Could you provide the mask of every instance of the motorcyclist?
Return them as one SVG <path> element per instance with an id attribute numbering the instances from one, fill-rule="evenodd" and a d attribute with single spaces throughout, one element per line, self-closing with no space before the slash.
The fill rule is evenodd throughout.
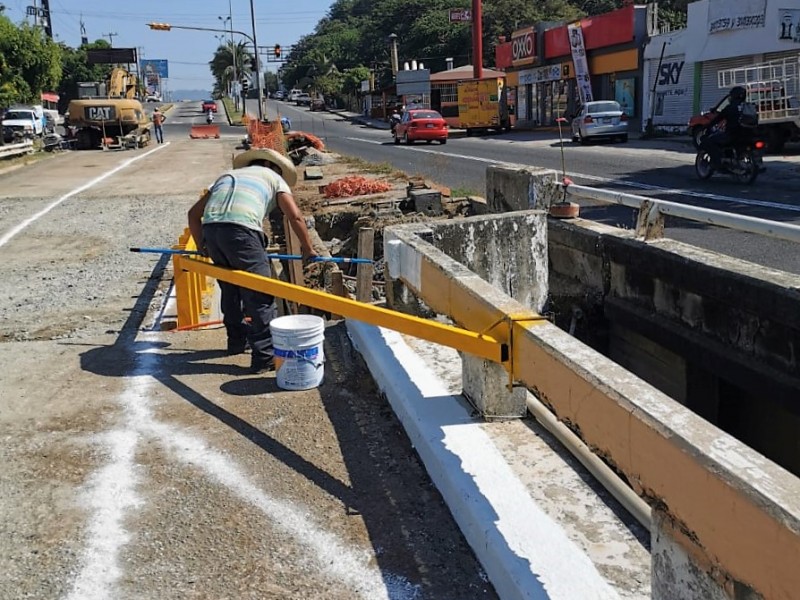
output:
<path id="1" fill-rule="evenodd" d="M 280 120 L 283 132 L 285 133 L 289 131 L 291 128 L 291 122 L 289 118 L 285 116 L 281 116 Z"/>
<path id="2" fill-rule="evenodd" d="M 708 151 L 712 165 L 716 168 L 720 167 L 723 154 L 725 147 L 733 145 L 745 135 L 746 131 L 740 121 L 742 104 L 746 101 L 747 91 L 743 86 L 736 86 L 729 91 L 729 102 L 725 108 L 717 114 L 707 127 L 707 131 L 712 131 L 717 124 L 724 120 L 725 124 L 724 129 L 705 136 L 702 143 L 704 148 Z"/>
<path id="3" fill-rule="evenodd" d="M 389 120 L 391 128 L 391 132 L 394 133 L 396 127 L 400 122 L 402 117 L 397 109 L 395 108 L 390 116 Z"/>
<path id="4" fill-rule="evenodd" d="M 208 110 L 206 114 L 206 121 L 208 125 L 212 124 L 214 119 L 213 114 L 214 113 L 210 110 Z"/>

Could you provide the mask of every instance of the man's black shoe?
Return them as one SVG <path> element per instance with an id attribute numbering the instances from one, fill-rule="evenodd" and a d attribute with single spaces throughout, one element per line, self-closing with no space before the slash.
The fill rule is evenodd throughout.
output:
<path id="1" fill-rule="evenodd" d="M 248 349 L 248 344 L 246 340 L 228 340 L 227 347 L 227 355 L 238 355 L 243 353 Z"/>
<path id="2" fill-rule="evenodd" d="M 251 374 L 259 374 L 268 372 L 274 370 L 274 361 L 273 357 L 268 357 L 267 359 L 263 359 L 255 357 L 251 361 L 250 370 L 249 368 Z"/>

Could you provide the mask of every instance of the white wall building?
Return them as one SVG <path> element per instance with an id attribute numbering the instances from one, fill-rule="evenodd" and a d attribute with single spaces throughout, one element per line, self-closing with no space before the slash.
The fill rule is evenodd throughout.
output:
<path id="1" fill-rule="evenodd" d="M 699 0 L 688 5 L 687 29 L 652 37 L 644 52 L 645 63 L 643 83 L 644 105 L 652 113 L 655 127 L 667 129 L 683 129 L 691 116 L 711 107 L 726 94 L 726 90 L 719 88 L 717 74 L 720 69 L 748 66 L 762 62 L 800 55 L 800 0 Z"/>

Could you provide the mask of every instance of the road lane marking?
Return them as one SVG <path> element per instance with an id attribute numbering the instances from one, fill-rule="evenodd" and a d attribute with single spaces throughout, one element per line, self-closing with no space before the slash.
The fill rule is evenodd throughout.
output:
<path id="1" fill-rule="evenodd" d="M 9 231 L 0 238 L 0 247 L 4 246 L 10 240 L 27 227 L 59 205 L 70 198 L 92 187 L 110 177 L 131 164 L 156 152 L 171 144 L 167 142 L 147 152 L 125 161 L 110 171 L 67 193 L 40 211 L 16 226 Z"/>
<path id="2" fill-rule="evenodd" d="M 630 181 L 625 181 L 601 176 L 572 172 L 567 172 L 568 177 L 604 183 L 610 183 L 636 189 L 652 191 L 667 195 L 680 195 L 715 201 L 753 206 L 765 207 L 774 209 L 800 213 L 800 206 L 753 199 L 749 199 L 675 188 L 670 188 L 653 184 Z M 511 163 L 506 161 L 446 152 L 421 148 L 402 146 L 397 146 L 401 149 L 492 164 L 516 167 L 523 166 L 532 166 L 519 163 Z M 348 140 L 380 145 L 384 145 L 383 141 L 352 137 L 347 137 Z"/>

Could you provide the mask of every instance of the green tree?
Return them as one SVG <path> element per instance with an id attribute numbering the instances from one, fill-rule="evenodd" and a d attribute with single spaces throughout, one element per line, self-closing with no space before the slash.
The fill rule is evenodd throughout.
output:
<path id="1" fill-rule="evenodd" d="M 111 65 L 89 65 L 87 51 L 91 49 L 106 49 L 111 47 L 107 41 L 100 39 L 92 43 L 75 48 L 61 45 L 61 63 L 63 76 L 57 89 L 60 97 L 59 102 L 59 112 L 66 112 L 70 100 L 78 98 L 78 82 L 102 82 L 106 80 L 111 69 Z"/>
<path id="2" fill-rule="evenodd" d="M 48 38 L 41 29 L 24 24 L 16 26 L 6 17 L 0 14 L 0 104 L 5 105 L 16 103 L 39 103 L 41 91 L 56 90 L 62 74 L 61 61 L 61 47 Z"/>

